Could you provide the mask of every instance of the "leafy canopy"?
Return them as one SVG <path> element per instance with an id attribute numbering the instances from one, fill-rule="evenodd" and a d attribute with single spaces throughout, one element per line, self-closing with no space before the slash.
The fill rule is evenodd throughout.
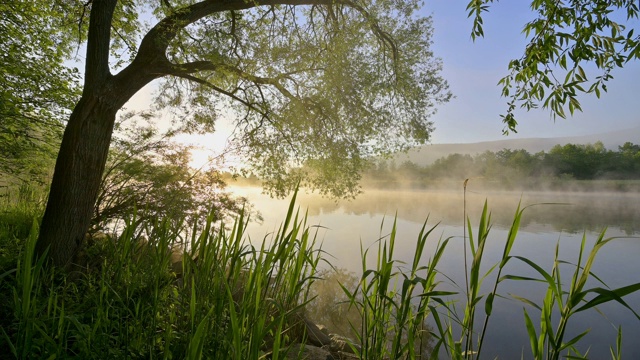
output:
<path id="1" fill-rule="evenodd" d="M 148 67 L 154 69 L 153 77 L 162 79 L 155 100 L 157 107 L 171 112 L 187 131 L 215 131 L 216 121 L 222 116 L 232 117 L 235 128 L 232 145 L 248 165 L 248 169 L 262 178 L 268 190 L 281 196 L 299 182 L 338 197 L 353 196 L 358 190 L 359 173 L 371 156 L 402 150 L 429 140 L 434 125 L 429 119 L 438 104 L 449 100 L 448 84 L 440 76 L 441 63 L 430 51 L 432 21 L 417 14 L 419 1 L 371 0 L 267 0 L 253 3 L 240 0 L 219 1 L 162 0 L 116 1 L 109 43 L 109 72 L 120 79 L 132 63 L 148 62 Z M 46 121 L 59 127 L 78 95 L 77 75 L 63 65 L 75 47 L 88 39 L 89 14 L 103 2 L 66 0 L 50 2 L 37 0 L 32 2 L 21 1 L 2 5 L 3 21 L 3 56 L 11 57 L 3 67 L 17 73 L 23 68 L 27 77 L 3 80 L 5 104 L 21 104 L 30 97 L 29 107 L 18 111 L 25 120 L 38 113 L 38 121 L 22 121 L 2 134 L 32 126 L 40 132 Z M 98 72 L 88 56 L 85 77 L 88 87 Z M 2 108 L 3 117 L 16 112 Z M 31 15 L 33 21 L 20 23 Z M 19 86 L 28 86 L 20 95 Z"/>
<path id="2" fill-rule="evenodd" d="M 152 28 L 141 43 L 139 52 L 151 44 L 166 46 L 166 56 L 172 65 L 158 92 L 157 104 L 173 113 L 189 129 L 196 131 L 211 131 L 220 116 L 233 116 L 235 127 L 232 143 L 253 172 L 263 179 L 267 189 L 281 196 L 299 182 L 334 196 L 343 197 L 355 194 L 360 171 L 370 156 L 401 150 L 428 141 L 434 124 L 428 118 L 434 113 L 436 105 L 449 99 L 448 85 L 439 75 L 441 64 L 430 51 L 431 20 L 417 15 L 419 1 L 320 1 L 267 1 L 254 4 L 238 2 L 237 9 L 211 12 L 200 18 L 197 12 L 215 2 L 167 1 L 148 1 L 135 4 L 148 10 L 161 21 Z M 132 56 L 137 51 L 132 45 Z M 163 37 L 157 33 L 171 34 Z"/>
<path id="3" fill-rule="evenodd" d="M 568 1 L 546 0 L 532 0 L 530 6 L 536 17 L 524 25 L 523 32 L 529 41 L 522 56 L 511 61 L 508 66 L 510 73 L 499 81 L 503 96 L 509 98 L 507 114 L 501 116 L 505 125 L 505 133 L 516 130 L 517 121 L 514 114 L 517 105 L 528 110 L 542 106 L 551 110 L 553 116 L 566 117 L 566 108 L 570 114 L 582 108 L 577 96 L 581 93 L 592 93 L 599 97 L 602 91 L 607 91 L 607 82 L 613 78 L 612 73 L 614 69 L 623 67 L 628 61 L 640 59 L 640 33 L 634 34 L 638 24 L 639 3 L 634 0 L 580 0 Z M 472 39 L 483 36 L 483 13 L 487 12 L 494 0 L 473 0 L 467 4 L 468 15 L 474 19 L 472 33 Z"/>
<path id="4" fill-rule="evenodd" d="M 65 66 L 64 61 L 70 57 L 73 52 L 75 30 L 73 6 L 66 2 L 22 1 L 0 2 L 0 78 L 0 159 L 0 172 L 22 180 L 46 181 L 43 177 L 51 167 L 66 119 L 79 93 L 77 72 Z"/>

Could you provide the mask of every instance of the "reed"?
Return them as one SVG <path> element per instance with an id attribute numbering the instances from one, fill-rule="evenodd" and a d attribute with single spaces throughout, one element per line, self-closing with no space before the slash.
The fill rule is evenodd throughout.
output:
<path id="1" fill-rule="evenodd" d="M 309 291 L 317 279 L 322 252 L 304 214 L 297 210 L 295 194 L 279 230 L 263 239 L 248 239 L 245 230 L 249 220 L 241 213 L 232 225 L 215 223 L 212 215 L 189 228 L 179 219 L 160 219 L 151 224 L 137 225 L 137 209 L 133 211 L 117 235 L 91 238 L 75 273 L 61 273 L 34 257 L 38 214 L 24 210 L 21 216 L 6 215 L 19 207 L 5 207 L 0 243 L 5 266 L 0 270 L 0 299 L 5 306 L 1 309 L 0 352 L 17 359 L 54 358 L 109 359 L 133 358 L 164 359 L 290 359 L 289 345 L 305 341 L 305 330 L 300 317 L 310 300 Z M 518 205 L 499 260 L 494 264 L 486 264 L 487 240 L 492 236 L 490 207 L 486 201 L 476 227 L 465 214 L 465 283 L 460 287 L 450 275 L 438 271 L 444 255 L 457 238 L 433 235 L 437 227 L 424 224 L 416 239 L 413 259 L 404 263 L 396 258 L 397 222 L 393 220 L 390 233 L 384 236 L 384 221 L 375 247 L 361 248 L 361 273 L 355 285 L 340 284 L 348 305 L 358 314 L 359 321 L 353 322 L 351 350 L 361 359 L 425 359 L 430 358 L 481 359 L 496 298 L 511 298 L 523 304 L 523 326 L 528 332 L 531 354 L 534 359 L 587 358 L 576 347 L 587 331 L 567 339 L 567 329 L 574 315 L 608 302 L 616 302 L 640 318 L 623 297 L 640 290 L 640 282 L 611 290 L 591 271 L 598 252 L 615 238 L 606 238 L 604 230 L 589 250 L 585 235 L 575 264 L 561 259 L 557 245 L 552 268 L 548 271 L 525 257 L 511 254 L 527 207 Z M 537 300 L 499 292 L 501 284 L 512 281 L 543 283 L 547 289 Z M 507 263 L 520 262 L 531 268 L 535 277 L 508 273 Z M 618 329 L 617 341 L 610 350 L 612 359 L 621 359 L 622 329 Z M 24 231 L 25 218 L 30 220 L 30 231 Z"/>
<path id="2" fill-rule="evenodd" d="M 297 315 L 306 302 L 306 290 L 313 281 L 319 258 L 314 236 L 295 210 L 293 202 L 279 231 L 253 245 L 244 232 L 248 220 L 241 215 L 230 228 L 213 223 L 212 217 L 205 219 L 202 232 L 196 232 L 186 241 L 179 221 L 160 221 L 144 229 L 136 228 L 135 210 L 118 236 L 101 238 L 85 250 L 92 259 L 75 275 L 57 273 L 55 269 L 44 266 L 43 259 L 35 259 L 33 251 L 38 232 L 35 224 L 28 237 L 15 267 L 0 274 L 2 297 L 10 311 L 3 312 L 0 351 L 19 359 L 50 358 L 115 359 L 134 357 L 139 358 L 240 359 L 283 358 L 288 345 L 304 336 Z M 176 252 L 181 253 L 180 270 L 172 260 Z M 148 240 L 139 235 L 146 233 Z"/>
<path id="3" fill-rule="evenodd" d="M 361 313 L 362 322 L 355 331 L 359 334 L 353 348 L 361 359 L 419 359 L 447 357 L 453 359 L 480 359 L 490 319 L 494 311 L 493 305 L 496 298 L 509 298 L 525 303 L 523 325 L 527 330 L 533 359 L 586 358 L 588 354 L 581 354 L 575 346 L 590 330 L 566 340 L 566 329 L 572 317 L 582 311 L 593 310 L 596 306 L 614 301 L 629 309 L 636 318 L 640 318 L 633 308 L 623 300 L 624 296 L 640 290 L 640 282 L 615 289 L 608 288 L 591 270 L 597 254 L 605 245 L 617 238 L 606 238 L 603 230 L 589 251 L 586 245 L 586 234 L 582 240 L 578 260 L 575 264 L 560 259 L 557 245 L 553 267 L 549 273 L 526 257 L 511 255 L 526 210 L 532 206 L 549 206 L 561 204 L 538 204 L 522 207 L 519 203 L 506 238 L 500 260 L 485 271 L 481 271 L 491 227 L 491 215 L 486 201 L 476 229 L 471 226 L 471 220 L 465 216 L 464 286 L 459 286 L 450 276 L 439 272 L 437 266 L 448 245 L 454 238 L 438 239 L 433 255 L 429 258 L 426 266 L 422 266 L 425 244 L 435 227 L 426 230 L 426 222 L 416 240 L 415 258 L 408 268 L 392 256 L 396 241 L 396 222 L 394 221 L 390 234 L 378 240 L 375 266 L 368 267 L 367 262 L 371 249 L 361 249 L 362 275 L 359 285 L 354 289 L 343 288 L 350 304 Z M 547 284 L 548 288 L 541 302 L 521 297 L 516 294 L 499 294 L 499 285 L 507 281 L 530 281 Z M 507 264 L 513 261 L 523 262 L 541 276 L 535 278 L 505 273 Z M 424 330 L 435 341 L 430 354 L 418 353 L 414 344 L 424 338 Z M 612 359 L 621 359 L 622 331 L 619 327 L 615 348 L 611 348 Z M 569 266 L 574 271 L 568 287 L 560 273 L 560 266 Z M 540 311 L 540 322 L 535 326 L 527 308 Z M 491 281 L 488 292 L 481 293 L 484 281 Z M 590 279 L 595 281 L 601 286 L 586 288 Z M 420 327 L 427 322 L 433 324 L 432 328 Z M 460 291 L 450 291 L 449 283 Z M 467 252 L 471 262 L 467 264 Z"/>

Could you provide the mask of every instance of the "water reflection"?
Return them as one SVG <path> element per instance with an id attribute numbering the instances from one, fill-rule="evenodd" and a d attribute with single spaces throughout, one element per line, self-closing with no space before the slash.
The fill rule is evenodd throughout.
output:
<path id="1" fill-rule="evenodd" d="M 585 231 L 598 231 L 606 227 L 619 229 L 627 235 L 637 234 L 640 230 L 640 194 L 634 193 L 560 193 L 538 192 L 523 193 L 513 192 L 468 192 L 467 197 L 467 210 L 471 218 L 477 218 L 480 214 L 483 202 L 488 199 L 495 226 L 506 228 L 510 226 L 514 213 L 519 201 L 524 205 L 541 204 L 555 204 L 531 207 L 523 220 L 522 229 L 562 231 L 573 233 Z M 458 225 L 462 223 L 463 196 L 462 191 L 402 191 L 368 190 L 355 200 L 338 202 L 317 196 L 305 194 L 301 196 L 301 205 L 309 210 L 309 215 L 316 216 L 342 211 L 346 214 L 358 216 L 393 215 L 397 212 L 399 218 L 415 222 L 423 222 L 428 214 L 434 220 L 447 225 Z"/>
<path id="2" fill-rule="evenodd" d="M 456 288 L 455 283 L 464 285 L 463 258 L 463 191 L 391 191 L 369 190 L 355 200 L 336 202 L 313 195 L 301 194 L 298 202 L 302 211 L 308 211 L 308 225 L 320 225 L 318 235 L 328 259 L 335 266 L 357 274 L 361 273 L 360 249 L 375 246 L 375 242 L 389 234 L 392 222 L 397 214 L 397 242 L 395 255 L 399 260 L 410 261 L 413 257 L 414 242 L 426 218 L 428 227 L 438 225 L 427 245 L 423 258 L 425 265 L 431 255 L 439 238 L 453 237 L 437 270 L 449 276 L 444 285 Z M 579 247 L 584 234 L 589 248 L 603 229 L 608 227 L 607 236 L 640 235 L 640 193 L 612 193 L 474 192 L 472 187 L 467 194 L 467 213 L 475 229 L 484 201 L 488 200 L 493 225 L 487 245 L 486 257 L 483 261 L 487 270 L 499 260 L 518 203 L 525 205 L 555 202 L 555 205 L 537 205 L 526 209 L 512 255 L 525 256 L 549 272 L 552 268 L 556 244 L 559 244 L 560 258 L 572 264 L 577 263 Z M 541 304 L 546 288 L 533 282 L 502 282 L 498 291 L 506 298 L 496 299 L 494 315 L 490 323 L 484 349 L 486 358 L 519 358 L 530 353 L 523 317 L 523 304 L 510 298 L 510 294 L 516 294 Z M 626 358 L 640 358 L 640 343 L 632 340 L 640 331 L 640 323 L 629 310 L 613 304 L 600 307 L 601 314 L 595 311 L 580 314 L 572 320 L 567 339 L 587 329 L 592 329 L 578 348 L 584 352 L 590 347 L 590 359 L 609 357 L 609 346 L 615 343 L 616 330 L 614 326 L 623 325 L 623 352 Z M 639 238 L 623 238 L 610 243 L 599 254 L 592 271 L 609 286 L 615 288 L 638 282 L 640 245 Z M 246 196 L 264 216 L 264 223 L 249 225 L 249 234 L 254 241 L 261 241 L 267 233 L 276 231 L 286 212 L 288 200 L 275 200 L 262 195 L 259 188 L 239 188 L 234 190 Z M 537 276 L 530 268 L 514 261 L 505 268 L 506 273 L 523 276 Z M 633 294 L 624 300 L 636 311 L 640 310 L 640 294 Z M 539 318 L 539 314 L 529 307 L 531 317 Z M 570 276 L 572 271 L 568 266 L 564 271 L 565 276 Z M 319 307 L 328 308 L 332 306 L 330 301 Z M 338 312 L 348 319 L 349 314 Z M 335 321 L 327 318 L 320 321 Z"/>

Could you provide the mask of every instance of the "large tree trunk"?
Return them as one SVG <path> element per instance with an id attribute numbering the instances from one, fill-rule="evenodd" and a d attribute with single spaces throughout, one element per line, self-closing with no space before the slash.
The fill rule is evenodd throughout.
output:
<path id="1" fill-rule="evenodd" d="M 83 93 L 71 115 L 64 133 L 56 164 L 47 205 L 41 225 L 36 251 L 41 257 L 48 248 L 48 255 L 55 265 L 68 266 L 82 241 L 89 226 L 107 157 L 117 111 L 138 91 L 152 80 L 162 75 L 159 64 L 167 65 L 167 61 L 162 52 L 156 52 L 152 54 L 141 54 L 126 68 L 113 77 L 109 70 L 109 54 L 111 21 L 117 0 L 94 0 L 92 4 L 87 45 L 87 55 Z"/>
<path id="2" fill-rule="evenodd" d="M 117 110 L 113 105 L 91 95 L 84 95 L 76 106 L 71 116 L 64 134 L 55 169 L 46 210 L 42 221 L 37 249 L 39 255 L 49 248 L 49 256 L 56 265 L 66 266 L 71 260 L 88 229 L 106 161 Z"/>
<path id="3" fill-rule="evenodd" d="M 133 95 L 157 76 L 144 71 L 135 62 L 116 76 L 109 76 L 100 87 L 92 86 L 89 91 L 85 85 L 85 92 L 71 115 L 64 133 L 60 150 L 58 155 L 46 209 L 42 220 L 36 252 L 42 256 L 47 248 L 49 257 L 57 266 L 67 266 L 73 258 L 89 227 L 107 158 L 117 112 Z"/>

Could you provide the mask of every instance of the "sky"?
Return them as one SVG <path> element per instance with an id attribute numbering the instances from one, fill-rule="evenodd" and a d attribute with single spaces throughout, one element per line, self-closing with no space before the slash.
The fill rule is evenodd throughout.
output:
<path id="1" fill-rule="evenodd" d="M 469 1 L 427 0 L 421 13 L 432 16 L 434 31 L 432 50 L 443 60 L 443 77 L 449 81 L 451 90 L 456 98 L 441 107 L 433 119 L 436 128 L 432 139 L 432 143 L 469 143 L 505 139 L 502 133 L 503 125 L 499 116 L 507 110 L 507 99 L 500 96 L 501 88 L 497 86 L 498 81 L 508 73 L 507 67 L 510 60 L 520 57 L 526 45 L 526 39 L 521 31 L 525 24 L 533 19 L 534 14 L 529 8 L 530 1 L 503 1 L 495 3 L 484 17 L 485 37 L 472 41 L 470 34 L 473 20 L 467 18 L 466 5 Z M 591 94 L 579 97 L 584 111 L 566 119 L 557 118 L 554 122 L 548 110 L 543 109 L 527 112 L 523 110 L 518 112 L 518 134 L 510 134 L 508 138 L 527 138 L 589 135 L 627 129 L 640 126 L 640 114 L 637 110 L 637 104 L 640 98 L 640 62 L 628 62 L 624 69 L 617 69 L 608 85 L 608 91 L 598 99 Z"/>
<path id="2" fill-rule="evenodd" d="M 432 138 L 432 144 L 471 143 L 512 138 L 542 138 L 589 135 L 628 129 L 640 126 L 640 114 L 637 110 L 640 90 L 640 61 L 627 63 L 623 69 L 617 69 L 612 74 L 614 78 L 607 85 L 609 90 L 598 99 L 592 95 L 579 96 L 583 110 L 565 119 L 551 117 L 549 110 L 539 109 L 527 112 L 523 110 L 516 112 L 518 122 L 517 133 L 512 133 L 506 138 L 502 133 L 504 126 L 500 117 L 507 109 L 507 99 L 500 96 L 501 89 L 497 84 L 500 79 L 509 73 L 507 67 L 510 60 L 520 57 L 527 43 L 522 31 L 524 24 L 534 18 L 534 14 L 528 7 L 529 1 L 505 1 L 494 3 L 489 12 L 484 15 L 484 37 L 472 42 L 470 35 L 472 19 L 468 18 L 466 8 L 467 0 L 427 0 L 420 14 L 432 17 L 434 31 L 432 50 L 443 62 L 443 76 L 449 83 L 455 98 L 438 108 L 438 112 L 432 118 L 436 126 Z M 228 125 L 221 122 L 217 127 L 219 131 L 215 134 L 196 136 L 183 136 L 180 141 L 203 147 L 200 151 L 194 151 L 195 164 L 206 161 L 207 154 L 215 154 L 228 136 Z M 151 100 L 151 88 L 146 88 L 132 99 L 128 108 L 145 108 Z"/>

